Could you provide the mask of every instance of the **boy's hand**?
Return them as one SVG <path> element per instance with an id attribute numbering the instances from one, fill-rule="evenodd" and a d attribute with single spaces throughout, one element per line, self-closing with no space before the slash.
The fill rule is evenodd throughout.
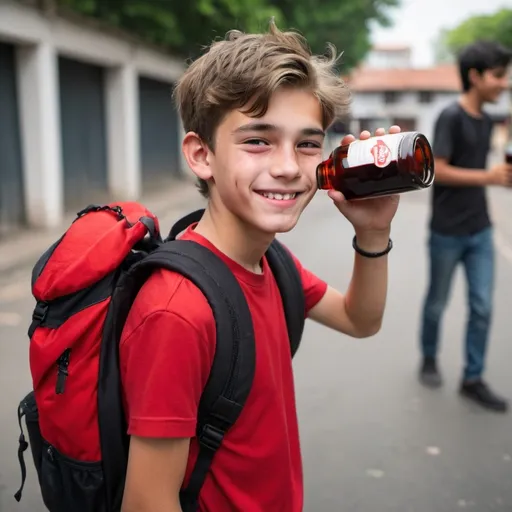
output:
<path id="1" fill-rule="evenodd" d="M 363 249 L 371 251 L 385 249 L 390 229 L 391 222 L 397 210 L 399 202 L 399 195 L 394 195 L 355 201 L 347 201 L 341 192 L 331 190 L 327 193 L 342 214 L 351 222 L 355 229 L 359 244 Z M 347 135 L 342 139 L 341 144 L 347 144 L 357 139 L 352 135 Z M 363 131 L 360 135 L 361 141 L 371 137 L 370 131 Z M 388 133 L 398 133 L 402 130 L 397 126 L 391 126 Z M 380 128 L 375 131 L 375 136 L 382 136 L 386 133 L 384 128 Z M 375 240 L 375 246 L 381 246 L 384 240 L 384 247 L 372 247 Z M 366 242 L 363 246 L 363 240 Z"/>
<path id="2" fill-rule="evenodd" d="M 512 165 L 505 163 L 498 163 L 491 168 L 488 173 L 488 183 L 492 185 L 497 185 L 501 186 L 508 187 L 512 186 Z"/>

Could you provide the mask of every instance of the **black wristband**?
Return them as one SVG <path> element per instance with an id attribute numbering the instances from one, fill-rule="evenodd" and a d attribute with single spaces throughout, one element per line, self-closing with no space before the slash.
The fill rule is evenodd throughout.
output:
<path id="1" fill-rule="evenodd" d="M 391 239 L 389 239 L 387 248 L 383 251 L 379 252 L 369 252 L 365 251 L 358 246 L 356 236 L 354 236 L 353 239 L 352 245 L 355 251 L 359 254 L 365 257 L 370 258 L 377 258 L 383 256 L 387 254 L 392 250 L 393 244 Z"/>

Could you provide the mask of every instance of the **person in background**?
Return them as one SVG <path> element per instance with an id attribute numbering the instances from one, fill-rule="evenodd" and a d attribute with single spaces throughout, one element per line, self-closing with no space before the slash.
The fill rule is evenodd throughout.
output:
<path id="1" fill-rule="evenodd" d="M 463 90 L 458 100 L 444 108 L 435 123 L 433 144 L 436 172 L 432 195 L 429 244 L 430 281 L 423 306 L 421 328 L 421 352 L 423 357 L 420 368 L 420 381 L 431 387 L 438 387 L 443 384 L 437 361 L 441 321 L 451 289 L 454 271 L 459 263 L 464 266 L 469 306 L 465 343 L 465 362 L 460 389 L 464 396 L 489 409 L 504 412 L 508 409 L 508 402 L 491 390 L 482 377 L 484 370 L 493 305 L 494 259 L 493 230 L 487 203 L 486 188 L 490 186 L 510 186 L 512 182 L 512 166 L 502 161 L 486 170 L 493 124 L 491 118 L 482 108 L 486 102 L 496 102 L 507 87 L 507 71 L 512 55 L 510 51 L 493 42 L 476 42 L 464 48 L 459 54 L 458 63 Z"/>

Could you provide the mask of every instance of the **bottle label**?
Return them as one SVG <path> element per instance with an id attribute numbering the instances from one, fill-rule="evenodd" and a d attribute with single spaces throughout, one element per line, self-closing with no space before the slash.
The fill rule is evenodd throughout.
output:
<path id="1" fill-rule="evenodd" d="M 381 168 L 385 167 L 393 161 L 398 159 L 398 149 L 402 138 L 396 134 L 388 134 L 383 136 L 373 137 L 363 141 L 359 140 L 351 143 L 348 149 L 347 160 L 349 167 L 356 167 L 364 165 L 374 165 Z"/>

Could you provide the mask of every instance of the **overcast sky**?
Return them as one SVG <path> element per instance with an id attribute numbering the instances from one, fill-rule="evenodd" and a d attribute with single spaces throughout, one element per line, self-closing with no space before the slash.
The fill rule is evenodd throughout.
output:
<path id="1" fill-rule="evenodd" d="M 401 0 L 401 7 L 393 9 L 394 26 L 388 29 L 379 28 L 372 31 L 372 40 L 376 43 L 401 43 L 409 44 L 412 48 L 412 57 L 414 66 L 427 66 L 431 64 L 433 59 L 432 48 L 432 42 L 442 27 L 452 28 L 468 17 L 474 15 L 492 13 L 503 7 L 512 7 L 512 0 Z"/>

